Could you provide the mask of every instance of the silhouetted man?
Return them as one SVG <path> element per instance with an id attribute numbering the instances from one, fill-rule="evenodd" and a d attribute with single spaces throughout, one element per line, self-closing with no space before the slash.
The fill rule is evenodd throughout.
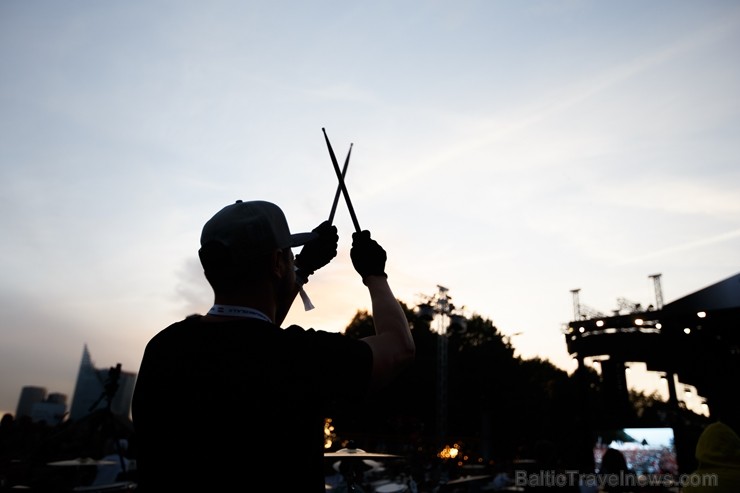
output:
<path id="1" fill-rule="evenodd" d="M 266 482 L 283 492 L 324 492 L 324 420 L 328 406 L 340 403 L 360 403 L 367 394 L 388 384 L 415 356 L 415 346 L 403 311 L 391 290 L 385 273 L 386 251 L 365 231 L 354 233 L 350 259 L 369 291 L 376 334 L 359 340 L 339 334 L 294 326 L 280 328 L 303 282 L 337 255 L 337 229 L 326 221 L 309 233 L 292 234 L 280 207 L 265 201 L 236 202 L 219 211 L 203 227 L 199 254 L 205 276 L 214 290 L 215 303 L 205 316 L 191 316 L 164 329 L 148 342 L 138 375 L 132 410 L 137 442 L 138 485 L 141 491 L 228 491 L 256 489 Z M 304 245 L 295 260 L 291 248 Z"/>

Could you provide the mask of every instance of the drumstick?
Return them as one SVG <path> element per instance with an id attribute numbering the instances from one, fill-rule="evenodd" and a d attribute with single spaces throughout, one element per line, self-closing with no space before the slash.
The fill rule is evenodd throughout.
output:
<path id="1" fill-rule="evenodd" d="M 343 177 L 327 135 L 324 128 L 322 126 L 322 131 L 324 134 L 325 140 L 329 151 L 333 166 L 339 182 L 339 185 L 343 194 L 353 222 L 356 232 L 361 232 L 361 230 L 352 205 Z"/>
<path id="2" fill-rule="evenodd" d="M 338 203 L 341 191 L 341 185 L 338 185 L 337 188 L 332 206 L 328 221 L 330 225 L 333 223 L 333 220 Z M 342 173 L 342 178 L 346 177 L 347 167 L 348 169 L 348 164 L 353 144 L 351 143 L 343 166 Z"/>

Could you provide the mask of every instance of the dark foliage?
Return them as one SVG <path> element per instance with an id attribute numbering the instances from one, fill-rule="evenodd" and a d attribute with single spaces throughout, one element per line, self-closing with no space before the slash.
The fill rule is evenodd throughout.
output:
<path id="1" fill-rule="evenodd" d="M 549 361 L 538 358 L 526 359 L 516 356 L 507 336 L 501 333 L 490 320 L 475 315 L 467 319 L 466 331 L 449 331 L 446 336 L 447 356 L 447 421 L 445 443 L 460 445 L 471 460 L 489 464 L 500 463 L 516 458 L 535 458 L 538 449 L 547 444 L 558 458 L 560 466 L 588 470 L 592 465 L 592 430 L 599 425 L 599 417 L 606 412 L 599 374 L 587 367 L 568 375 Z M 351 439 L 368 449 L 398 453 L 425 453 L 432 458 L 439 449 L 436 431 L 440 335 L 430 325 L 430 321 L 419 317 L 411 308 L 401 303 L 409 321 L 417 349 L 417 360 L 398 380 L 359 409 L 332 416 L 340 439 Z M 639 422 L 664 424 L 676 416 L 667 414 L 666 405 L 656 396 L 647 396 L 633 393 L 629 419 Z M 365 311 L 359 311 L 344 331 L 348 337 L 364 337 L 373 333 L 372 315 Z"/>

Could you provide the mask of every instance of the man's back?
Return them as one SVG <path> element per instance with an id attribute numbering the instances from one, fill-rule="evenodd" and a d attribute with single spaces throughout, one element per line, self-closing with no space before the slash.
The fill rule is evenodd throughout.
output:
<path id="1" fill-rule="evenodd" d="M 292 327 L 282 329 L 269 322 L 248 318 L 213 323 L 196 316 L 170 326 L 152 339 L 147 347 L 138 377 L 132 412 L 140 453 L 138 459 L 141 491 L 150 491 L 184 485 L 204 487 L 211 491 L 259 480 L 273 482 L 289 491 L 324 491 L 323 464 L 323 420 L 333 399 L 359 400 L 367 390 L 373 357 L 367 344 L 341 335 Z"/>
<path id="2" fill-rule="evenodd" d="M 281 491 L 324 492 L 323 421 L 331 406 L 356 400 L 390 383 L 415 357 L 415 347 L 406 316 L 389 285 L 385 271 L 386 252 L 365 230 L 354 232 L 350 258 L 368 291 L 373 313 L 375 333 L 357 341 L 339 334 L 292 327 L 280 328 L 299 292 L 307 299 L 302 287 L 310 277 L 337 255 L 338 229 L 326 220 L 308 233 L 292 233 L 281 209 L 270 201 L 235 201 L 212 216 L 202 228 L 198 253 L 204 274 L 214 291 L 213 306 L 205 316 L 192 316 L 161 331 L 148 343 L 139 371 L 131 409 L 137 442 L 138 485 L 141 491 L 231 491 L 258 481 L 274 482 Z M 301 252 L 294 256 L 292 248 L 302 246 Z"/>

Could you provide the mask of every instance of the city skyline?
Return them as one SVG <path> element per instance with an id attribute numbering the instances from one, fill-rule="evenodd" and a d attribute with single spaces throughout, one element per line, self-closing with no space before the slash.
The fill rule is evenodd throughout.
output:
<path id="1" fill-rule="evenodd" d="M 38 403 L 47 404 L 54 404 L 53 409 L 38 411 L 40 416 L 54 412 L 54 421 L 45 420 L 51 424 L 57 424 L 67 419 L 78 420 L 94 412 L 110 406 L 110 412 L 130 418 L 132 397 L 137 373 L 123 370 L 119 363 L 108 367 L 96 368 L 87 345 L 84 345 L 72 393 L 66 393 L 48 389 L 42 385 L 24 385 L 19 393 L 18 404 L 14 410 L 1 410 L 0 415 L 8 413 L 17 418 L 23 415 L 38 419 L 35 415 L 34 405 Z"/>

